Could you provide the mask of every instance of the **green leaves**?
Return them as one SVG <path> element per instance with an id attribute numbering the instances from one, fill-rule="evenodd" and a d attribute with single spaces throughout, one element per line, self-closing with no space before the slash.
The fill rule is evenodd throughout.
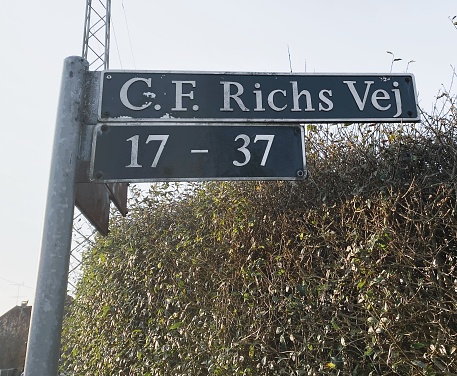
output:
<path id="1" fill-rule="evenodd" d="M 457 374 L 455 360 L 455 323 L 456 293 L 454 287 L 457 243 L 455 239 L 457 233 L 454 167 L 456 163 L 454 123 L 447 123 L 447 132 L 441 131 L 443 117 L 426 134 L 402 124 L 402 132 L 381 124 L 309 127 L 307 142 L 310 179 L 300 182 L 216 182 L 183 186 L 170 184 L 154 185 L 148 195 L 134 191 L 128 217 L 113 216 L 111 233 L 86 252 L 83 263 L 84 273 L 65 324 L 63 358 L 65 371 L 75 376 L 150 375 L 338 375 L 378 375 Z"/>
<path id="2" fill-rule="evenodd" d="M 178 329 L 184 325 L 184 322 L 180 321 L 181 322 L 177 322 L 173 324 L 168 327 L 169 330 L 174 330 Z"/>

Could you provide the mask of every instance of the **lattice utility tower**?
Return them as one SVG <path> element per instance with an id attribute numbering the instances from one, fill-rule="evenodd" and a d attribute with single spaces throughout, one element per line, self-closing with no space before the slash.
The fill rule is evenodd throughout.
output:
<path id="1" fill-rule="evenodd" d="M 108 69 L 109 65 L 110 31 L 111 9 L 111 0 L 94 0 L 96 1 L 87 0 L 86 4 L 86 8 L 82 56 L 90 63 L 90 70 Z"/>
<path id="2" fill-rule="evenodd" d="M 86 6 L 84 28 L 84 33 L 82 55 L 89 63 L 90 71 L 109 69 L 109 64 L 110 31 L 111 9 L 111 0 L 86 0 Z M 89 222 L 76 207 L 73 223 L 72 248 L 71 253 L 69 275 L 68 281 L 70 289 L 74 289 L 79 276 L 83 252 L 92 244 L 96 231 Z"/>

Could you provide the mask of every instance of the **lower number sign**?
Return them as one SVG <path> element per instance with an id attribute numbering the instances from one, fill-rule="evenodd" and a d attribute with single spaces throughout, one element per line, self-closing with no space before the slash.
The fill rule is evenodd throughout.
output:
<path id="1" fill-rule="evenodd" d="M 101 124 L 95 127 L 91 165 L 91 177 L 94 181 L 105 182 L 128 181 L 235 180 L 291 180 L 300 179 L 305 176 L 304 138 L 302 127 L 293 126 L 240 126 L 214 125 L 210 126 L 168 125 L 164 126 L 152 125 L 111 125 Z"/>

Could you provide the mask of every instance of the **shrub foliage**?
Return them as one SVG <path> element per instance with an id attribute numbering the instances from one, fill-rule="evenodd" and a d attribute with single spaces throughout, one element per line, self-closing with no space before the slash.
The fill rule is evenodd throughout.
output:
<path id="1" fill-rule="evenodd" d="M 213 182 L 188 186 L 162 184 L 153 186 L 148 195 L 134 193 L 127 218 L 114 216 L 109 236 L 98 238 L 95 246 L 86 253 L 76 299 L 66 320 L 64 334 L 63 369 L 72 375 L 457 375 L 457 264 L 456 171 L 457 165 L 456 114 L 450 100 L 448 106 L 433 115 L 424 115 L 423 124 L 309 126 L 306 138 L 309 176 L 304 182 Z"/>

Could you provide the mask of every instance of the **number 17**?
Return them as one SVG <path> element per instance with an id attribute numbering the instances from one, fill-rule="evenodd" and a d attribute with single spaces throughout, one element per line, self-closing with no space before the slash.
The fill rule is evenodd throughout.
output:
<path id="1" fill-rule="evenodd" d="M 166 143 L 170 135 L 149 135 L 146 141 L 146 145 L 151 141 L 160 141 L 160 145 L 152 163 L 151 167 L 155 168 L 157 165 Z M 142 167 L 142 165 L 138 164 L 138 157 L 139 139 L 139 135 L 136 135 L 126 140 L 132 142 L 131 155 L 131 159 L 130 164 L 125 167 Z"/>

